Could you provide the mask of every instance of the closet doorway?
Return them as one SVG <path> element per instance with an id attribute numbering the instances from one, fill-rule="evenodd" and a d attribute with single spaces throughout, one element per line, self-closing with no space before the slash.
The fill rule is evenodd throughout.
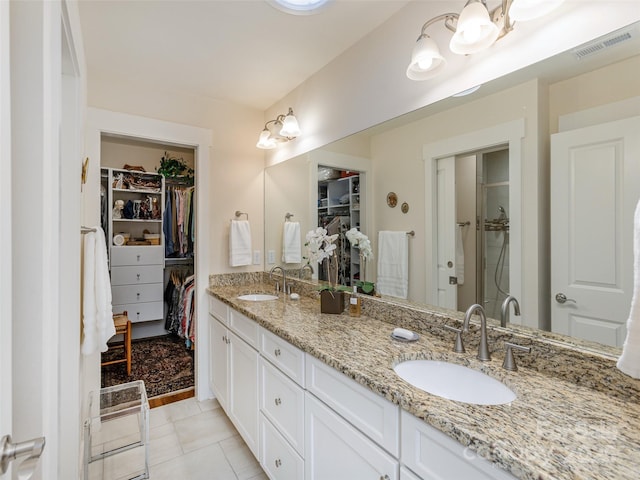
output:
<path id="1" fill-rule="evenodd" d="M 160 404 L 194 395 L 196 292 L 195 288 L 196 238 L 195 152 L 193 148 L 153 142 L 130 137 L 102 133 L 100 142 L 101 174 L 101 224 L 105 232 L 111 276 L 113 314 L 125 312 L 132 323 L 131 374 L 127 375 L 127 362 L 101 366 L 101 387 L 143 379 L 151 403 Z M 123 357 L 122 350 L 110 347 L 102 356 L 102 364 Z M 110 343 L 115 348 L 123 339 L 115 336 Z"/>

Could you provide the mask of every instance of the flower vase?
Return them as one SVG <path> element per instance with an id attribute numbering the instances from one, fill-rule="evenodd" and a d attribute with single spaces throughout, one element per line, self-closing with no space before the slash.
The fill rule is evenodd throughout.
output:
<path id="1" fill-rule="evenodd" d="M 324 290 L 320 292 L 321 313 L 334 314 L 341 314 L 344 309 L 344 292 L 340 291 Z"/>

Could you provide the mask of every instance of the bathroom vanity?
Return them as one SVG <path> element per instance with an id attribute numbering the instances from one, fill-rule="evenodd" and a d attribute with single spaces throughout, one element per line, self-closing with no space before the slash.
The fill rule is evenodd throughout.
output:
<path id="1" fill-rule="evenodd" d="M 443 325 L 459 326 L 462 319 L 453 312 L 433 311 L 366 298 L 361 318 L 319 314 L 319 302 L 311 284 L 296 281 L 292 288 L 301 294 L 299 301 L 287 298 L 258 302 L 237 299 L 240 294 L 273 291 L 273 286 L 259 277 L 257 283 L 237 283 L 232 276 L 220 276 L 209 286 L 210 308 L 211 388 L 267 474 L 274 479 L 377 478 L 381 479 L 516 478 L 603 478 L 636 479 L 640 444 L 640 407 L 637 401 L 640 383 L 616 371 L 612 357 L 581 350 L 578 345 L 560 344 L 556 338 L 530 337 L 494 326 L 488 327 L 492 360 L 484 363 L 476 359 L 477 324 L 465 336 L 467 353 L 452 352 L 454 337 Z M 518 395 L 515 401 L 502 405 L 477 405 L 448 400 L 413 387 L 395 374 L 393 367 L 400 362 L 415 359 L 434 359 L 468 366 L 501 381 Z M 519 370 L 512 373 L 501 368 L 505 341 L 531 345 L 532 354 L 518 356 Z M 419 341 L 408 343 L 393 340 L 389 335 L 397 325 L 420 333 Z"/>

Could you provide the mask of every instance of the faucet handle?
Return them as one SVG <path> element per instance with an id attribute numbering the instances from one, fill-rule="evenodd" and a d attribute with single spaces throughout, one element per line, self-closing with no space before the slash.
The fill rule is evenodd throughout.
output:
<path id="1" fill-rule="evenodd" d="M 466 351 L 464 347 L 463 341 L 462 338 L 462 329 L 459 329 L 448 325 L 444 325 L 444 328 L 448 330 L 456 333 L 456 335 L 454 347 L 453 351 L 457 353 L 465 353 Z"/>
<path id="2" fill-rule="evenodd" d="M 531 353 L 531 348 L 508 342 L 505 342 L 506 352 L 504 361 L 502 367 L 509 371 L 517 371 L 517 367 L 513 353 L 513 350 L 519 350 L 527 353 Z"/>

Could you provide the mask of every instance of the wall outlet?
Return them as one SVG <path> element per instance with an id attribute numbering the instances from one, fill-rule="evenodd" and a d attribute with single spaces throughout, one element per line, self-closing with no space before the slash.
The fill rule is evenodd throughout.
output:
<path id="1" fill-rule="evenodd" d="M 253 255 L 253 264 L 255 265 L 259 265 L 261 262 L 261 252 L 258 250 L 254 250 Z"/>
<path id="2" fill-rule="evenodd" d="M 268 264 L 272 265 L 276 263 L 275 256 L 275 251 L 273 250 L 269 250 L 268 253 Z"/>

